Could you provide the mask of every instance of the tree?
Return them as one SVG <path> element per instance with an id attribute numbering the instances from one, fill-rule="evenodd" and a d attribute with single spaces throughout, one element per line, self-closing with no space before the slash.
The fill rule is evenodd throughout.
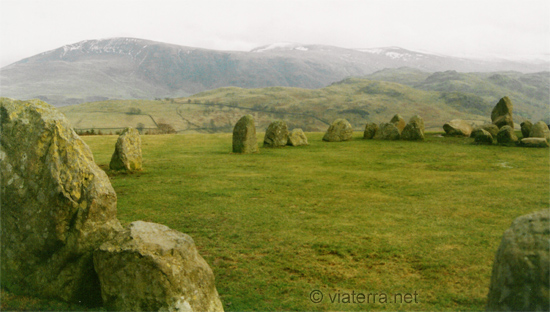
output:
<path id="1" fill-rule="evenodd" d="M 136 127 L 137 130 L 141 133 L 143 133 L 143 131 L 145 127 L 145 125 L 143 123 L 139 122 Z"/>

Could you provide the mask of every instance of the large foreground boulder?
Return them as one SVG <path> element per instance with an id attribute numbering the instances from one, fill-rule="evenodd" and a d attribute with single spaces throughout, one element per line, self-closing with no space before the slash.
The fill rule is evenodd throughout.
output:
<path id="1" fill-rule="evenodd" d="M 531 121 L 527 120 L 526 120 L 520 124 L 521 128 L 521 130 L 523 138 L 528 138 L 533 125 Z"/>
<path id="2" fill-rule="evenodd" d="M 492 111 L 491 116 L 492 123 L 499 127 L 499 129 L 506 125 L 511 126 L 509 127 L 514 128 L 513 118 L 512 113 L 513 115 L 513 105 L 510 99 L 506 96 L 501 98 Z"/>
<path id="3" fill-rule="evenodd" d="M 550 131 L 547 126 L 543 121 L 539 121 L 532 126 L 529 136 L 529 138 L 543 138 L 550 142 Z"/>
<path id="4" fill-rule="evenodd" d="M 549 141 L 544 138 L 525 138 L 520 140 L 519 145 L 523 147 L 525 147 L 546 148 L 550 146 L 548 142 Z"/>
<path id="5" fill-rule="evenodd" d="M 380 123 L 379 128 L 374 137 L 374 139 L 381 140 L 398 140 L 402 137 L 396 125 L 392 123 Z"/>
<path id="6" fill-rule="evenodd" d="M 395 114 L 390 121 L 390 123 L 392 123 L 396 126 L 400 133 L 402 132 L 406 125 L 406 123 L 403 117 L 402 118 L 399 114 Z"/>
<path id="7" fill-rule="evenodd" d="M 343 119 L 337 119 L 330 125 L 325 134 L 322 141 L 335 142 L 346 141 L 351 140 L 353 133 L 353 129 L 351 125 L 347 120 Z"/>
<path id="8" fill-rule="evenodd" d="M 125 170 L 129 172 L 142 170 L 142 163 L 141 140 L 138 130 L 128 127 L 123 130 L 117 140 L 115 145 L 115 149 L 110 162 L 110 170 Z"/>
<path id="9" fill-rule="evenodd" d="M 447 135 L 452 136 L 465 136 L 469 137 L 473 129 L 470 123 L 467 122 L 463 120 L 458 119 L 454 119 L 444 124 L 443 128 Z"/>
<path id="10" fill-rule="evenodd" d="M 299 146 L 308 145 L 308 141 L 306 136 L 302 129 L 298 128 L 296 128 L 291 131 L 288 138 L 288 142 L 287 145 L 295 146 Z"/>
<path id="11" fill-rule="evenodd" d="M 0 143 L 1 261 L 2 285 L 12 291 L 44 297 L 52 297 L 67 301 L 100 305 L 101 301 L 99 281 L 93 267 L 93 251 L 122 228 L 116 216 L 116 195 L 105 172 L 95 164 L 92 153 L 89 148 L 72 129 L 65 117 L 49 104 L 36 100 L 25 102 L 0 98 L 0 122 L 1 128 Z"/>
<path id="12" fill-rule="evenodd" d="M 162 225 L 148 222 L 138 221 L 132 223 L 122 232 L 110 241 L 104 243 L 94 254 L 94 264 L 100 280 L 102 295 L 106 309 L 124 311 L 224 311 L 215 287 L 213 271 L 199 254 L 191 237 Z"/>
<path id="13" fill-rule="evenodd" d="M 509 126 L 503 126 L 499 131 L 496 138 L 498 143 L 501 144 L 514 144 L 518 142 L 518 139 L 514 131 L 514 129 Z"/>
<path id="14" fill-rule="evenodd" d="M 232 149 L 233 153 L 241 153 L 245 154 L 252 153 L 257 153 L 259 152 L 256 135 L 256 130 L 254 120 L 252 115 L 245 115 L 237 122 L 235 126 L 233 131 L 232 144 Z"/>
<path id="15" fill-rule="evenodd" d="M 509 229 L 505 231 L 496 255 L 493 267 L 487 306 L 487 311 L 548 311 L 550 305 L 549 301 L 550 251 L 550 210 L 546 209 L 541 211 L 519 217 L 515 219 Z"/>
<path id="16" fill-rule="evenodd" d="M 278 120 L 271 123 L 268 127 L 265 134 L 264 139 L 264 144 L 263 142 L 264 147 L 282 147 L 287 145 L 289 134 L 288 127 L 285 121 Z"/>
<path id="17" fill-rule="evenodd" d="M 375 135 L 379 128 L 377 124 L 371 122 L 367 122 L 365 127 L 363 139 L 372 139 Z"/>

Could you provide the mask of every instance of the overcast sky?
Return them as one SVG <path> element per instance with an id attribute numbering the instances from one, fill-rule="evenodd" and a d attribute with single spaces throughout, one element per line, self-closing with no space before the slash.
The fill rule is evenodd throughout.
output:
<path id="1" fill-rule="evenodd" d="M 368 48 L 392 46 L 456 56 L 497 56 L 511 58 L 550 55 L 550 0 L 337 0 L 178 0 L 0 0 L 0 67 L 39 53 L 84 40 L 118 37 L 134 37 L 181 45 L 220 50 L 249 50 L 255 47 L 276 42 L 293 42 L 307 44 L 324 44 L 350 48 Z"/>

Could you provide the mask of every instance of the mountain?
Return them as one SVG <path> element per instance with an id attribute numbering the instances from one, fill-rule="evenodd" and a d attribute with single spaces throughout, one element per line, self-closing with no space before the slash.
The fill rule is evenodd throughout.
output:
<path id="1" fill-rule="evenodd" d="M 133 38 L 114 38 L 98 40 L 88 40 L 65 46 L 30 57 L 4 67 L 0 69 L 0 95 L 20 99 L 39 98 L 58 106 L 109 99 L 144 99 L 181 97 L 207 90 L 230 86 L 246 88 L 257 88 L 273 86 L 283 86 L 313 89 L 323 87 L 347 77 L 368 75 L 386 68 L 408 67 L 430 72 L 447 70 L 484 72 L 489 71 L 512 70 L 523 72 L 535 72 L 548 69 L 548 63 L 493 62 L 465 59 L 421 53 L 395 47 L 372 49 L 347 49 L 323 45 L 304 45 L 296 43 L 278 43 L 256 48 L 248 52 L 207 50 Z"/>

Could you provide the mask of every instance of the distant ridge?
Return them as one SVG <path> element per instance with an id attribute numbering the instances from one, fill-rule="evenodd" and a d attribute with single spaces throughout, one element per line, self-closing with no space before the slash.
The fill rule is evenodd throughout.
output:
<path id="1" fill-rule="evenodd" d="M 112 38 L 96 40 L 87 40 L 68 45 L 21 60 L 0 69 L 0 95 L 20 99 L 39 98 L 57 106 L 109 99 L 147 99 L 185 96 L 207 90 L 228 86 L 251 88 L 278 86 L 298 87 L 311 89 L 323 87 L 351 76 L 362 77 L 383 69 L 407 67 L 428 72 L 451 70 L 462 72 L 517 71 L 526 73 L 548 70 L 548 63 L 534 64 L 523 62 L 491 62 L 442 56 L 411 51 L 397 47 L 370 49 L 348 49 L 323 45 L 305 45 L 297 43 L 277 43 L 256 48 L 249 52 L 229 51 L 218 51 L 170 44 L 135 38 Z"/>

